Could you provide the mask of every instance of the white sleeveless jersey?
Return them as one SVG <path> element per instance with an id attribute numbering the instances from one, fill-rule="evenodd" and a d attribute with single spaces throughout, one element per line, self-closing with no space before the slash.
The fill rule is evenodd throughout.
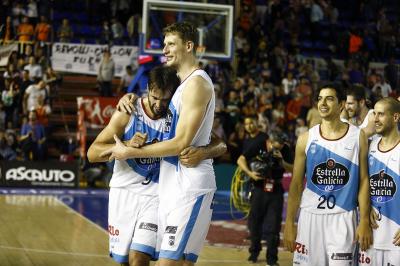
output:
<path id="1" fill-rule="evenodd" d="M 376 230 L 373 230 L 374 238 L 373 244 L 374 248 L 378 249 L 395 250 L 400 251 L 400 247 L 396 246 L 392 243 L 394 235 L 400 228 L 400 194 L 399 190 L 400 180 L 400 143 L 397 144 L 392 150 L 385 152 L 380 151 L 378 147 L 381 137 L 379 136 L 375 136 L 370 145 L 368 159 L 370 184 L 371 204 L 379 217 L 377 222 L 379 226 Z"/>
<path id="2" fill-rule="evenodd" d="M 178 156 L 164 157 L 161 163 L 159 196 L 161 203 L 170 202 L 172 207 L 177 205 L 182 198 L 189 198 L 196 197 L 216 189 L 215 176 L 211 159 L 204 160 L 196 167 L 188 168 L 180 164 Z M 169 108 L 165 123 L 164 134 L 164 140 L 168 140 L 174 138 L 176 133 L 176 128 L 182 108 L 182 94 L 186 87 L 188 80 L 195 76 L 200 76 L 206 80 L 213 89 L 212 95 L 208 105 L 200 127 L 196 133 L 190 146 L 204 146 L 210 144 L 212 126 L 214 118 L 215 100 L 214 87 L 212 81 L 205 71 L 201 70 L 195 70 L 190 76 L 183 81 L 174 94 L 169 106 Z"/>
<path id="3" fill-rule="evenodd" d="M 375 111 L 372 109 L 370 109 L 367 114 L 363 121 L 358 127 L 358 128 L 362 129 L 367 127 L 368 126 L 369 118 L 369 116 Z"/>
<path id="4" fill-rule="evenodd" d="M 359 143 L 360 129 L 350 124 L 348 130 L 342 138 L 335 140 L 327 140 L 322 137 L 320 131 L 320 125 L 316 125 L 309 130 L 309 136 L 305 152 L 306 154 L 306 187 L 303 192 L 300 207 L 312 213 L 319 214 L 324 214 L 339 213 L 354 210 L 357 205 L 357 201 L 359 181 Z"/>
<path id="5" fill-rule="evenodd" d="M 148 195 L 157 195 L 158 191 L 158 184 L 161 158 L 134 158 L 136 159 L 119 160 L 115 160 L 114 169 L 111 181 L 110 182 L 110 187 L 125 187 L 139 194 Z M 156 120 L 151 119 L 146 113 L 143 106 L 143 98 L 135 102 L 136 113 L 133 113 L 128 124 L 125 129 L 125 132 L 122 138 L 123 141 L 131 139 L 136 132 L 147 133 L 147 139 L 146 144 L 149 144 L 161 141 L 164 123 L 164 118 Z"/>

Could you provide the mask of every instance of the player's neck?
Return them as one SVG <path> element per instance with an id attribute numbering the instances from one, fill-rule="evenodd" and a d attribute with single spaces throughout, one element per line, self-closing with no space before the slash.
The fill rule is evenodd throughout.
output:
<path id="1" fill-rule="evenodd" d="M 194 58 L 190 58 L 180 64 L 177 70 L 179 78 L 180 78 L 181 82 L 182 82 L 192 73 L 197 69 L 199 69 L 198 65 L 195 58 L 193 57 Z"/>
<path id="2" fill-rule="evenodd" d="M 322 136 L 323 137 L 327 139 L 333 139 L 331 140 L 337 139 L 343 137 L 346 133 L 348 129 L 348 124 L 343 122 L 339 119 L 335 119 L 331 120 L 322 119 L 322 121 L 320 127 L 320 132 Z"/>
<path id="3" fill-rule="evenodd" d="M 398 128 L 393 128 L 391 131 L 386 134 L 383 134 L 381 140 L 379 144 L 379 148 L 383 150 L 389 150 L 395 147 L 400 141 L 400 132 L 396 129 Z"/>

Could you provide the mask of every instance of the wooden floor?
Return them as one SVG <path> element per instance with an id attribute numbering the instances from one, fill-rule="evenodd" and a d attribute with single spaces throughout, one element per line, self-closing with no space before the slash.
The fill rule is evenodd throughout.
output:
<path id="1" fill-rule="evenodd" d="M 93 223 L 70 208 L 53 196 L 9 195 L 0 195 L 0 266 L 23 266 L 27 265 L 50 266 L 106 265 L 118 265 L 107 256 L 108 246 L 108 236 L 105 230 Z M 205 246 L 196 265 L 220 265 L 239 266 L 248 264 L 247 259 L 248 254 L 246 248 L 240 249 L 210 246 Z M 280 252 L 279 262 L 281 266 L 292 265 L 290 252 Z M 264 252 L 260 256 L 260 263 L 254 265 L 266 265 Z"/>

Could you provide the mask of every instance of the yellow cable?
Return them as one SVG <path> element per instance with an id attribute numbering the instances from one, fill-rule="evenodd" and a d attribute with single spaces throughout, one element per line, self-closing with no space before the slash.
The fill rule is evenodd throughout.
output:
<path id="1" fill-rule="evenodd" d="M 234 207 L 245 214 L 245 218 L 248 216 L 250 208 L 250 204 L 247 198 L 248 190 L 246 189 L 249 184 L 249 180 L 248 179 L 244 174 L 243 172 L 238 166 L 232 178 L 231 189 L 230 202 L 231 216 L 235 219 L 233 212 L 233 207 Z"/>

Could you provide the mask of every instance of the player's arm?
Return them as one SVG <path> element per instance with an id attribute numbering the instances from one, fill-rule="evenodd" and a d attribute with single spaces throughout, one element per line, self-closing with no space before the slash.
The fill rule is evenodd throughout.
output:
<path id="1" fill-rule="evenodd" d="M 182 108 L 176 130 L 175 138 L 168 140 L 145 146 L 139 149 L 126 146 L 116 139 L 116 145 L 102 154 L 102 155 L 111 154 L 110 159 L 114 158 L 118 159 L 135 158 L 139 157 L 143 158 L 154 157 L 178 156 L 186 147 L 190 146 L 193 139 L 200 126 L 206 111 L 207 106 L 211 98 L 212 93 L 212 89 L 204 79 L 200 77 L 193 77 L 188 81 L 186 89 L 182 92 Z"/>
<path id="2" fill-rule="evenodd" d="M 364 132 L 361 129 L 360 136 L 360 151 L 359 156 L 360 178 L 360 184 L 358 194 L 358 199 L 360 214 L 360 222 L 357 228 L 356 233 L 356 239 L 360 244 L 361 250 L 366 250 L 372 243 L 372 235 L 369 218 L 370 218 L 370 192 L 367 162 L 368 143 Z"/>
<path id="3" fill-rule="evenodd" d="M 115 145 L 115 141 L 113 136 L 116 135 L 120 137 L 123 135 L 125 127 L 129 123 L 130 116 L 123 112 L 115 111 L 111 118 L 109 123 L 100 133 L 96 138 L 90 147 L 89 147 L 87 155 L 90 162 L 104 162 L 109 160 L 109 156 L 101 156 L 101 153 L 106 150 Z"/>
<path id="4" fill-rule="evenodd" d="M 212 133 L 210 145 L 199 147 L 190 146 L 186 148 L 180 153 L 179 157 L 181 164 L 187 167 L 194 167 L 198 165 L 202 160 L 210 159 L 221 156 L 223 154 L 227 151 L 227 146 L 219 137 Z"/>
<path id="5" fill-rule="evenodd" d="M 303 181 L 305 172 L 306 160 L 306 156 L 305 151 L 308 138 L 308 132 L 304 132 L 304 133 L 300 135 L 297 141 L 295 153 L 295 157 L 293 171 L 293 175 L 290 186 L 288 198 L 287 214 L 284 232 L 284 246 L 291 252 L 293 252 L 295 248 L 295 242 L 297 234 L 297 228 L 295 224 L 295 220 L 300 204 L 301 197 L 303 190 Z"/>

